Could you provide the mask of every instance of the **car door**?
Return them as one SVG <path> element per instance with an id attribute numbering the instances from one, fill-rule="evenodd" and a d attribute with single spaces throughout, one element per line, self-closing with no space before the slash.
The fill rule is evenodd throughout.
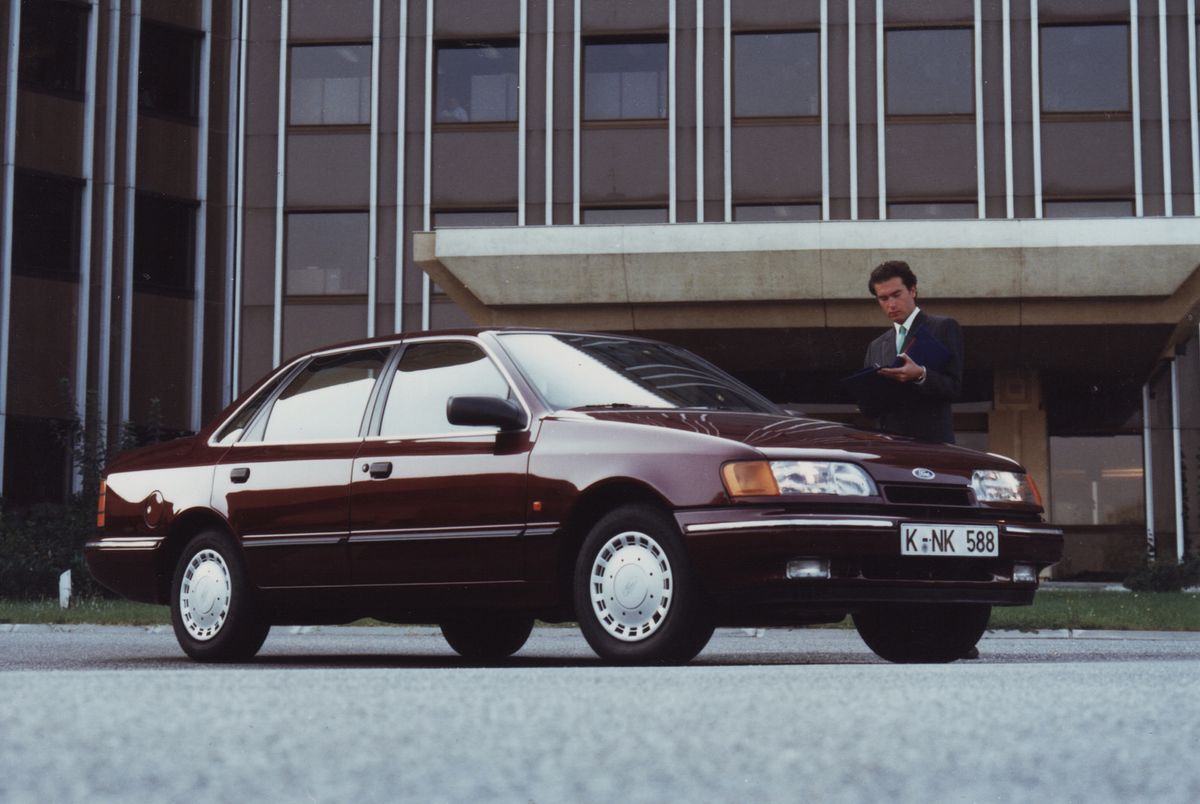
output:
<path id="1" fill-rule="evenodd" d="M 355 456 L 361 444 L 368 405 L 391 350 L 388 346 L 320 354 L 303 364 L 264 407 L 218 465 L 214 482 L 213 503 L 224 512 L 242 541 L 251 577 L 258 587 L 304 587 L 345 585 L 348 581 L 349 489 Z"/>
<path id="2" fill-rule="evenodd" d="M 412 584 L 482 584 L 512 582 L 523 578 L 522 539 L 525 523 L 526 476 L 530 444 L 530 431 L 500 432 L 494 427 L 465 427 L 448 424 L 446 411 L 448 397 L 485 395 L 516 398 L 500 368 L 477 341 L 467 338 L 437 338 L 406 343 L 391 375 L 380 387 L 376 434 L 362 443 L 351 484 L 352 521 L 349 550 L 352 580 L 356 585 L 389 586 Z"/>

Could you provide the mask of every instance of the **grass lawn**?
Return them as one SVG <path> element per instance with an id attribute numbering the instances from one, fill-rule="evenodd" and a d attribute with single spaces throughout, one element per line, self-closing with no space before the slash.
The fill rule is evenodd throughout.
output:
<path id="1" fill-rule="evenodd" d="M 1200 631 L 1200 593 L 1126 593 L 1091 591 L 1040 591 L 1033 606 L 994 608 L 990 628 L 998 630 L 1096 629 L 1111 630 Z M 117 600 L 101 599 L 81 602 L 69 609 L 60 609 L 56 600 L 30 602 L 0 600 L 0 623 L 147 625 L 168 625 L 170 621 L 168 607 Z M 361 624 L 382 625 L 374 620 L 362 620 Z M 850 622 L 848 617 L 842 625 L 849 628 Z"/>

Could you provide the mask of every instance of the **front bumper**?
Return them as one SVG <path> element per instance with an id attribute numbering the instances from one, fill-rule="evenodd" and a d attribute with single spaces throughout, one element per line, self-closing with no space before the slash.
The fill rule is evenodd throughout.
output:
<path id="1" fill-rule="evenodd" d="M 796 611 L 819 609 L 844 613 L 866 604 L 882 602 L 927 602 L 1029 605 L 1038 586 L 1035 574 L 1061 559 L 1063 544 L 1062 530 L 1038 522 L 981 519 L 976 516 L 920 518 L 921 523 L 955 525 L 994 525 L 1000 529 L 997 557 L 906 556 L 901 554 L 901 525 L 915 521 L 902 516 L 800 513 L 783 509 L 728 508 L 680 511 L 674 514 L 688 547 L 689 557 L 705 589 L 723 610 Z M 829 578 L 787 578 L 787 562 L 799 559 L 816 559 L 828 562 Z M 1014 564 L 1035 568 L 1033 580 L 1014 579 Z"/>
<path id="2" fill-rule="evenodd" d="M 159 577 L 160 557 L 163 541 L 162 536 L 109 536 L 101 535 L 86 543 L 84 553 L 89 569 L 94 577 L 105 587 L 131 600 L 150 603 L 160 603 L 160 587 L 163 580 Z"/>

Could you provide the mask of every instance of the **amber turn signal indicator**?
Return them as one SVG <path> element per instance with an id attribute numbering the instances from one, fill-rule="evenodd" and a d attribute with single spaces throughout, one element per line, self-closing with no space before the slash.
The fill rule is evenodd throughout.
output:
<path id="1" fill-rule="evenodd" d="M 722 475 L 725 487 L 731 497 L 762 496 L 778 496 L 780 492 L 770 465 L 767 461 L 729 462 L 722 467 Z"/>
<path id="2" fill-rule="evenodd" d="M 101 480 L 100 482 L 97 506 L 97 528 L 105 528 L 106 497 L 107 485 L 105 480 Z"/>

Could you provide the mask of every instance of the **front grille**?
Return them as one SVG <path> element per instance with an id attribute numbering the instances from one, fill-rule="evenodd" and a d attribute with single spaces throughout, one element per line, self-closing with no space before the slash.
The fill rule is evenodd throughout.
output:
<path id="1" fill-rule="evenodd" d="M 907 557 L 901 559 L 869 560 L 861 562 L 861 573 L 864 578 L 875 580 L 948 581 L 992 581 L 994 578 L 992 562 L 975 559 L 960 559 L 945 557 L 930 559 Z"/>
<path id="2" fill-rule="evenodd" d="M 960 486 L 893 484 L 884 484 L 882 488 L 884 496 L 889 503 L 907 505 L 971 507 L 973 502 L 970 489 Z"/>

